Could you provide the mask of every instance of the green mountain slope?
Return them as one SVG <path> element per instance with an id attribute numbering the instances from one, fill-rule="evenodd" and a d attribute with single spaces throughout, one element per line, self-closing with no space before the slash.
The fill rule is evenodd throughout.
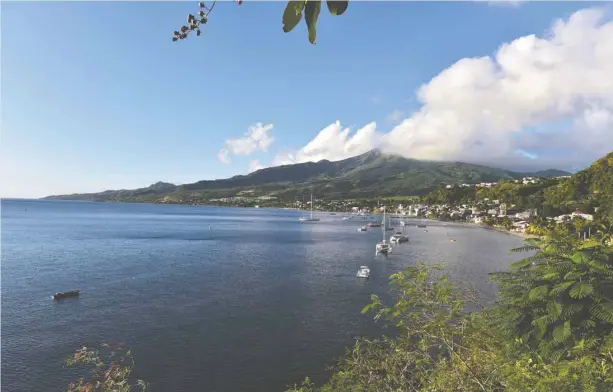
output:
<path id="1" fill-rule="evenodd" d="M 158 202 L 162 201 L 198 203 L 214 198 L 241 196 L 270 196 L 287 199 L 313 191 L 316 197 L 335 198 L 349 198 L 382 196 L 415 195 L 423 194 L 441 184 L 488 182 L 538 175 L 534 173 L 521 173 L 480 165 L 458 162 L 439 162 L 408 159 L 399 156 L 389 155 L 374 150 L 364 154 L 337 162 L 331 162 L 326 160 L 267 168 L 245 175 L 235 176 L 227 179 L 200 181 L 194 183 L 177 186 L 159 182 L 149 187 L 133 190 L 106 191 L 99 193 L 50 196 L 44 199 L 104 201 L 131 201 Z"/>
<path id="2" fill-rule="evenodd" d="M 596 161 L 589 167 L 578 172 L 555 187 L 548 189 L 545 195 L 545 199 L 548 204 L 555 205 L 562 205 L 566 203 L 581 201 L 588 199 L 604 199 L 611 200 L 613 197 L 613 151 Z"/>

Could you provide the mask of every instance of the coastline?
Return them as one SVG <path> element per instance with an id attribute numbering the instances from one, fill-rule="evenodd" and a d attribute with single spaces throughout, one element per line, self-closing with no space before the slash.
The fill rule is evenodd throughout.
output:
<path id="1" fill-rule="evenodd" d="M 498 227 L 492 227 L 480 224 L 471 223 L 467 223 L 465 224 L 470 225 L 475 227 L 479 227 L 487 230 L 494 231 L 507 234 L 513 236 L 524 239 L 535 238 L 539 238 L 538 236 L 531 234 L 524 233 L 520 232 L 512 231 L 502 228 Z"/>
<path id="2" fill-rule="evenodd" d="M 499 227 L 486 226 L 486 225 L 468 222 L 456 222 L 444 221 L 437 219 L 428 218 L 427 220 L 435 221 L 439 222 L 463 225 L 473 227 L 480 228 L 491 231 L 494 231 L 512 236 L 524 239 L 535 238 L 539 238 L 537 235 L 530 234 L 519 232 L 512 231 Z"/>

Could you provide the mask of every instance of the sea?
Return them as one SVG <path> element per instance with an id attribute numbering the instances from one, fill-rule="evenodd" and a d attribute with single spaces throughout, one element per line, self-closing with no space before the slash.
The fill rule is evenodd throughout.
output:
<path id="1" fill-rule="evenodd" d="M 135 360 L 134 375 L 148 382 L 150 391 L 270 392 L 283 390 L 307 377 L 322 383 L 330 376 L 328 369 L 359 336 L 379 335 L 380 327 L 370 316 L 359 313 L 374 293 L 389 301 L 388 276 L 420 261 L 442 263 L 454 282 L 476 288 L 487 303 L 495 300 L 495 289 L 487 274 L 504 269 L 519 256 L 508 251 L 523 244 L 520 238 L 467 225 L 428 221 L 427 229 L 392 224 L 410 238 L 410 242 L 395 247 L 389 257 L 375 256 L 375 244 L 383 238 L 380 228 L 358 233 L 357 228 L 368 222 L 360 219 L 341 220 L 342 214 L 315 213 L 322 220 L 314 223 L 299 223 L 299 211 L 200 206 L 132 204 L 2 199 L 1 205 L 1 387 L 3 391 L 61 391 L 81 372 L 65 367 L 63 362 L 82 346 L 118 345 L 131 350 Z M 80 289 L 81 296 L 53 302 L 52 293 Z M 364 264 L 371 269 L 370 279 L 356 278 L 356 271 Z"/>

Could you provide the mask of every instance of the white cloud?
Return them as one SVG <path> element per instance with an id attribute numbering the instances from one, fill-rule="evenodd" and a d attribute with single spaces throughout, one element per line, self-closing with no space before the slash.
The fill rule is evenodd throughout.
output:
<path id="1" fill-rule="evenodd" d="M 258 161 L 260 160 L 251 160 L 249 164 L 249 173 L 251 173 L 265 168 L 267 167 L 263 165 Z"/>
<path id="2" fill-rule="evenodd" d="M 229 157 L 229 151 L 227 148 L 223 148 L 218 152 L 217 156 L 218 160 L 225 164 L 229 164 L 231 161 Z"/>
<path id="3" fill-rule="evenodd" d="M 320 131 L 316 137 L 305 146 L 297 151 L 278 154 L 273 161 L 273 165 L 280 165 L 305 162 L 326 159 L 333 161 L 340 160 L 361 154 L 379 146 L 379 140 L 380 136 L 376 131 L 376 124 L 373 122 L 359 129 L 350 136 L 351 130 L 348 128 L 343 129 L 339 120 Z"/>
<path id="4" fill-rule="evenodd" d="M 220 150 L 217 156 L 220 161 L 227 164 L 231 162 L 230 154 L 239 155 L 250 155 L 257 151 L 262 151 L 266 152 L 275 140 L 274 138 L 267 133 L 274 127 L 273 124 L 266 124 L 258 123 L 249 127 L 243 138 L 229 139 L 225 142 L 225 146 Z"/>
<path id="5" fill-rule="evenodd" d="M 386 118 L 386 122 L 387 121 L 391 123 L 397 123 L 404 119 L 405 115 L 404 112 L 401 111 L 396 109 L 397 110 L 393 110 Z"/>
<path id="6" fill-rule="evenodd" d="M 477 58 L 463 58 L 420 87 L 417 95 L 422 107 L 383 136 L 377 133 L 374 123 L 369 124 L 350 137 L 348 129 L 342 130 L 339 122 L 326 127 L 308 144 L 294 153 L 278 156 L 274 163 L 314 161 L 322 159 L 337 160 L 356 155 L 378 146 L 382 151 L 419 159 L 444 160 L 458 160 L 483 163 L 514 164 L 524 161 L 569 167 L 580 162 L 584 164 L 613 150 L 613 33 L 613 22 L 606 20 L 603 9 L 585 9 L 575 13 L 567 20 L 557 20 L 543 38 L 528 35 L 502 45 L 494 55 Z M 537 158 L 532 160 L 516 152 L 521 151 Z"/>
<path id="7" fill-rule="evenodd" d="M 505 6 L 518 7 L 523 4 L 526 0 L 489 0 L 491 1 L 484 0 L 488 2 L 488 5 L 499 6 Z"/>

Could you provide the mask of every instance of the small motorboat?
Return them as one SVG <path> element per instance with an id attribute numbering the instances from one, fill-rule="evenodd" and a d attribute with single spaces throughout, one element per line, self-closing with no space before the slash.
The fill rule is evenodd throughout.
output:
<path id="1" fill-rule="evenodd" d="M 299 220 L 301 222 L 317 222 L 321 220 L 318 218 L 300 217 Z"/>
<path id="2" fill-rule="evenodd" d="M 363 232 L 367 231 L 367 227 L 365 226 L 363 226 L 357 229 L 358 232 Z"/>
<path id="3" fill-rule="evenodd" d="M 380 254 L 384 254 L 386 255 L 392 251 L 392 249 L 391 245 L 385 242 L 381 242 L 376 245 L 376 253 Z"/>
<path id="4" fill-rule="evenodd" d="M 63 292 L 59 292 L 53 295 L 52 298 L 54 300 L 58 300 L 66 298 L 75 297 L 79 296 L 79 290 L 75 290 L 73 291 Z"/>
<path id="5" fill-rule="evenodd" d="M 390 242 L 395 243 L 402 243 L 410 241 L 408 237 L 398 233 L 390 237 Z"/>
<path id="6" fill-rule="evenodd" d="M 450 239 L 451 242 L 456 242 L 456 239 Z"/>
<path id="7" fill-rule="evenodd" d="M 370 269 L 366 266 L 361 266 L 357 273 L 356 274 L 357 277 L 362 278 L 368 278 L 370 273 Z"/>

